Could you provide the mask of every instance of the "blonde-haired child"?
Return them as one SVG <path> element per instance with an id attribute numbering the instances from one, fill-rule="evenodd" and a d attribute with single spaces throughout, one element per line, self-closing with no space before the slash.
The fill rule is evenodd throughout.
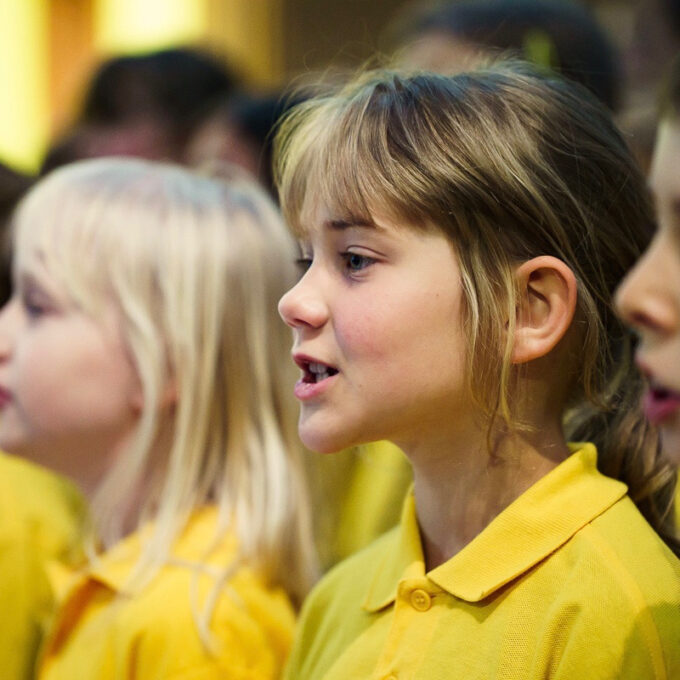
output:
<path id="1" fill-rule="evenodd" d="M 680 675 L 680 562 L 654 529 L 675 546 L 669 511 L 674 472 L 659 456 L 656 434 L 645 422 L 638 406 L 640 385 L 630 361 L 631 337 L 612 312 L 612 291 L 650 239 L 653 222 L 642 177 L 606 111 L 580 87 L 516 64 L 450 77 L 370 71 L 340 90 L 301 105 L 282 127 L 278 141 L 278 181 L 284 213 L 300 238 L 304 276 L 280 301 L 279 311 L 294 331 L 293 356 L 302 373 L 294 391 L 301 404 L 299 431 L 304 444 L 321 453 L 380 438 L 395 442 L 414 466 L 414 491 L 406 497 L 400 526 L 329 573 L 307 600 L 287 676 L 309 680 L 350 678 L 475 679 L 671 678 Z"/>
<path id="2" fill-rule="evenodd" d="M 123 158 L 81 162 L 52 173 L 28 194 L 15 217 L 15 293 L 0 315 L 0 447 L 48 466 L 76 480 L 93 504 L 94 536 L 106 549 L 93 551 L 89 567 L 68 582 L 37 668 L 38 678 L 277 678 L 287 653 L 294 623 L 294 604 L 302 599 L 312 574 L 304 490 L 286 390 L 288 331 L 276 316 L 275 301 L 292 281 L 291 242 L 272 202 L 249 181 L 208 179 L 174 167 Z"/>

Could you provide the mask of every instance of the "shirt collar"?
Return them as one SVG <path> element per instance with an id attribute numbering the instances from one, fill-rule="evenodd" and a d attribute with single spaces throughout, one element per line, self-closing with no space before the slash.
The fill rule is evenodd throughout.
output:
<path id="1" fill-rule="evenodd" d="M 98 558 L 84 571 L 75 572 L 57 564 L 50 565 L 48 575 L 57 598 L 62 601 L 89 582 L 96 582 L 117 593 L 123 593 L 136 563 L 140 556 L 145 539 L 152 533 L 152 525 L 148 525 L 141 530 L 124 539 Z M 232 533 L 217 543 L 218 513 L 217 507 L 209 506 L 193 514 L 189 519 L 187 525 L 173 547 L 171 562 L 178 564 L 197 563 L 215 544 L 215 551 L 210 553 L 210 557 L 217 557 L 221 563 L 226 563 L 226 559 L 236 553 L 236 540 Z"/>
<path id="2" fill-rule="evenodd" d="M 578 531 L 610 507 L 626 494 L 627 488 L 624 484 L 599 473 L 596 466 L 597 452 L 592 444 L 570 445 L 572 455 L 531 487 L 504 510 L 476 537 L 451 559 L 429 572 L 427 576 L 433 583 L 458 598 L 471 602 L 478 602 L 528 570 L 568 541 Z M 367 611 L 376 611 L 395 601 L 399 579 L 424 576 L 424 562 L 416 515 L 415 500 L 411 491 L 405 502 L 399 532 L 399 542 L 396 554 L 387 555 L 377 571 L 364 604 Z"/>

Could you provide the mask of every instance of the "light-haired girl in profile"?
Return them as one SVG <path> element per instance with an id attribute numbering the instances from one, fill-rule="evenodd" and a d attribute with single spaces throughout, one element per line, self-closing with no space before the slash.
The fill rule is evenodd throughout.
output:
<path id="1" fill-rule="evenodd" d="M 584 678 L 637 680 L 680 677 L 680 565 L 670 509 L 675 471 L 659 455 L 657 436 L 639 410 L 640 383 L 631 360 L 632 337 L 615 316 L 611 293 L 651 238 L 653 220 L 643 178 L 605 109 L 581 87 L 517 64 L 454 76 L 368 72 L 338 91 L 301 105 L 280 130 L 278 177 L 282 208 L 300 241 L 303 278 L 280 300 L 280 314 L 294 330 L 293 356 L 302 373 L 294 391 L 301 404 L 299 431 L 306 446 L 322 453 L 381 438 L 394 442 L 410 457 L 415 487 L 406 499 L 400 526 L 330 572 L 309 597 L 287 673 L 291 679 L 547 680 Z"/>
<path id="2" fill-rule="evenodd" d="M 302 599 L 312 574 L 304 489 L 286 391 L 288 331 L 276 316 L 276 301 L 293 279 L 290 240 L 271 201 L 249 181 L 206 179 L 178 168 L 134 160 L 106 159 L 78 163 L 52 173 L 30 192 L 15 217 L 15 294 L 0 315 L 0 446 L 72 477 L 91 500 L 94 520 L 91 562 L 64 584 L 59 607 L 42 650 L 37 676 L 42 679 L 105 678 L 278 678 L 291 641 L 296 605 Z"/>

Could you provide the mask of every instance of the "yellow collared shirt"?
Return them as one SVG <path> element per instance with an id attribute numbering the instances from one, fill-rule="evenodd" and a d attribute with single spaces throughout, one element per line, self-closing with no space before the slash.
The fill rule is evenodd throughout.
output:
<path id="1" fill-rule="evenodd" d="M 140 536 L 133 535 L 104 555 L 96 569 L 71 579 L 67 586 L 54 623 L 42 652 L 38 676 L 40 680 L 205 680 L 270 680 L 279 677 L 292 640 L 295 616 L 287 596 L 281 589 L 267 586 L 254 571 L 245 567 L 238 568 L 221 590 L 210 623 L 215 649 L 213 654 L 204 645 L 198 632 L 193 607 L 199 615 L 213 587 L 220 567 L 228 566 L 236 553 L 236 540 L 228 536 L 211 554 L 199 576 L 191 564 L 200 561 L 213 540 L 217 519 L 216 508 L 207 508 L 195 514 L 175 547 L 172 563 L 165 566 L 141 592 L 133 596 L 126 594 L 125 583 L 139 554 Z"/>
<path id="2" fill-rule="evenodd" d="M 38 648 L 54 604 L 53 595 L 46 572 L 46 564 L 55 559 L 72 565 L 82 560 L 82 530 L 86 513 L 84 501 L 73 485 L 47 470 L 16 457 L 0 453 L 0 604 L 2 611 L 0 618 L 0 677 L 4 680 L 27 680 L 34 677 L 34 666 Z"/>
<path id="3" fill-rule="evenodd" d="M 412 493 L 407 496 L 400 526 L 330 572 L 307 599 L 286 677 L 292 680 L 388 679 L 431 680 L 458 678 L 467 680 L 624 679 L 636 680 L 680 678 L 680 563 L 644 520 L 626 494 L 626 485 L 601 475 L 596 468 L 596 449 L 587 443 L 505 509 L 478 536 L 450 560 L 426 574 Z"/>

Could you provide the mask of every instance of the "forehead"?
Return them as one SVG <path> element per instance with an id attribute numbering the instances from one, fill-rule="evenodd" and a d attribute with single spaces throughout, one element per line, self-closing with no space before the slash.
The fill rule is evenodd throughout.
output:
<path id="1" fill-rule="evenodd" d="M 672 120 L 661 123 L 657 136 L 650 174 L 650 186 L 654 194 L 658 206 L 663 209 L 671 207 L 680 215 L 680 121 Z"/>
<path id="2" fill-rule="evenodd" d="M 386 207 L 374 207 L 363 204 L 349 207 L 345 202 L 325 200 L 317 195 L 315 198 L 308 198 L 300 214 L 295 234 L 299 241 L 311 241 L 317 238 L 341 234 L 353 229 L 360 229 L 365 233 L 399 238 L 408 234 L 442 231 L 427 223 L 418 223 Z"/>

